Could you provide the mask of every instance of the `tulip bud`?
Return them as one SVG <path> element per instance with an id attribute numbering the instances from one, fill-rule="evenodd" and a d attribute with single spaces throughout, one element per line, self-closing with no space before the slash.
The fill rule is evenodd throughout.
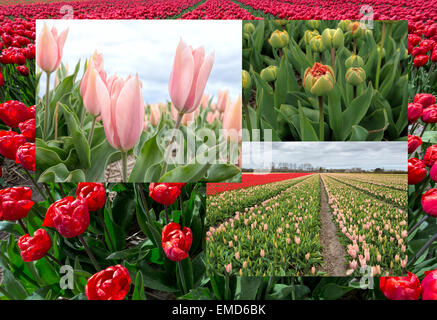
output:
<path id="1" fill-rule="evenodd" d="M 337 49 L 344 46 L 344 36 L 343 31 L 339 28 L 335 29 L 331 29 L 327 28 L 322 33 L 322 40 L 326 48 L 330 49 L 332 48 Z"/>
<path id="2" fill-rule="evenodd" d="M 322 52 L 326 50 L 326 48 L 323 42 L 322 37 L 321 35 L 315 35 L 317 36 L 313 36 L 310 41 L 310 46 L 313 52 Z"/>
<path id="3" fill-rule="evenodd" d="M 420 103 L 424 109 L 425 108 L 426 108 L 434 104 L 435 104 L 436 100 L 435 96 L 431 94 L 425 93 L 419 93 L 415 95 L 413 102 L 416 103 Z"/>
<path id="4" fill-rule="evenodd" d="M 36 261 L 40 259 L 45 256 L 50 249 L 52 244 L 49 236 L 46 230 L 41 228 L 34 232 L 33 236 L 26 234 L 19 238 L 17 245 L 19 246 L 21 256 L 24 262 Z"/>
<path id="5" fill-rule="evenodd" d="M 306 45 L 309 45 L 311 40 L 314 36 L 320 35 L 318 31 L 316 30 L 306 30 L 304 34 L 304 41 Z"/>
<path id="6" fill-rule="evenodd" d="M 62 57 L 63 49 L 66 38 L 68 33 L 68 29 L 64 30 L 58 35 L 57 29 L 53 27 L 50 31 L 44 22 L 43 28 L 41 32 L 38 37 L 36 44 L 36 61 L 40 68 L 46 72 L 50 73 L 54 71 L 59 67 Z"/>
<path id="7" fill-rule="evenodd" d="M 364 34 L 364 29 L 361 28 L 361 23 L 357 21 L 353 22 L 351 22 L 349 26 L 349 31 L 350 31 L 353 38 L 359 38 L 363 36 Z"/>
<path id="8" fill-rule="evenodd" d="M 311 69 L 307 68 L 304 75 L 304 84 L 305 90 L 317 96 L 327 95 L 333 88 L 335 83 L 335 76 L 333 71 L 331 67 L 326 65 L 323 65 L 319 63 L 315 63 Z"/>
<path id="9" fill-rule="evenodd" d="M 348 58 L 345 60 L 345 64 L 346 68 L 356 67 L 364 67 L 364 62 L 362 58 L 358 55 L 353 54 Z"/>
<path id="10" fill-rule="evenodd" d="M 226 110 L 223 117 L 223 135 L 228 139 L 235 141 L 241 141 L 242 137 L 241 135 L 242 123 L 242 99 L 240 95 L 235 102 L 228 108 Z"/>
<path id="11" fill-rule="evenodd" d="M 422 117 L 422 121 L 425 123 L 437 123 L 437 105 L 435 104 L 423 109 Z"/>
<path id="12" fill-rule="evenodd" d="M 422 281 L 421 285 L 423 289 L 422 298 L 422 300 L 437 300 L 437 269 L 430 271 L 425 271 L 425 276 L 423 280 Z"/>
<path id="13" fill-rule="evenodd" d="M 408 276 L 404 277 L 380 277 L 380 289 L 386 297 L 390 300 L 418 300 L 420 296 L 422 289 L 420 282 L 417 276 L 410 272 L 408 272 Z"/>
<path id="14" fill-rule="evenodd" d="M 247 34 L 252 34 L 255 30 L 256 29 L 253 23 L 249 22 L 248 22 L 244 24 L 243 28 L 244 32 L 249 33 Z"/>
<path id="15" fill-rule="evenodd" d="M 316 29 L 319 27 L 320 23 L 320 21 L 318 20 L 307 20 L 306 23 L 309 28 Z"/>
<path id="16" fill-rule="evenodd" d="M 379 46 L 377 49 L 377 51 L 379 55 L 381 51 L 381 58 L 385 58 L 386 53 L 385 48 L 382 48 L 382 52 L 380 47 Z"/>
<path id="17" fill-rule="evenodd" d="M 338 28 L 342 29 L 343 32 L 347 32 L 349 30 L 351 22 L 351 20 L 340 20 L 338 24 Z"/>
<path id="18" fill-rule="evenodd" d="M 260 77 L 265 81 L 268 82 L 272 82 L 276 80 L 277 76 L 277 67 L 275 66 L 268 66 L 268 67 L 263 69 L 260 73 Z"/>
<path id="19" fill-rule="evenodd" d="M 366 74 L 363 68 L 360 67 L 356 68 L 352 67 L 347 70 L 345 77 L 346 82 L 352 85 L 353 86 L 357 86 L 364 82 L 364 81 L 366 78 Z"/>
<path id="20" fill-rule="evenodd" d="M 423 158 L 423 162 L 424 161 L 426 166 L 431 167 L 432 167 L 437 160 L 437 145 L 433 145 L 429 147 L 428 147 Z"/>
<path id="21" fill-rule="evenodd" d="M 283 31 L 275 30 L 271 35 L 268 41 L 270 45 L 274 48 L 283 48 L 287 46 L 289 41 L 289 36 L 286 30 Z"/>
<path id="22" fill-rule="evenodd" d="M 242 87 L 245 91 L 246 90 L 250 89 L 252 84 L 251 82 L 251 78 L 250 74 L 246 70 L 242 70 Z"/>
<path id="23" fill-rule="evenodd" d="M 106 203 L 106 191 L 103 183 L 90 183 L 82 182 L 78 184 L 76 191 L 76 197 L 79 199 L 85 199 L 90 212 L 93 212 L 103 208 Z"/>
<path id="24" fill-rule="evenodd" d="M 426 167 L 423 161 L 416 158 L 410 158 L 408 161 L 408 184 L 410 185 L 414 185 L 419 183 L 425 179 L 427 172 Z"/>
<path id="25" fill-rule="evenodd" d="M 35 143 L 34 143 L 27 142 L 23 144 L 17 149 L 16 156 L 16 163 L 17 163 L 21 164 L 23 168 L 29 171 L 35 171 Z"/>
<path id="26" fill-rule="evenodd" d="M 131 280 L 129 272 L 124 266 L 120 265 L 111 266 L 95 274 L 89 278 L 85 287 L 85 293 L 88 300 L 123 300 L 129 292 L 131 284 Z"/>
<path id="27" fill-rule="evenodd" d="M 180 261 L 188 257 L 188 253 L 192 243 L 193 238 L 191 229 L 187 227 L 180 228 L 182 227 L 178 223 L 172 222 L 163 227 L 162 233 L 162 246 L 165 253 L 168 258 L 173 261 Z"/>
<path id="28" fill-rule="evenodd" d="M 31 199 L 32 191 L 29 187 L 11 187 L 11 188 L 0 189 L 0 221 L 6 220 L 11 221 L 19 220 L 25 218 L 28 214 L 34 203 Z"/>
<path id="29" fill-rule="evenodd" d="M 422 146 L 422 140 L 419 136 L 409 135 L 408 136 L 408 153 L 410 154 L 414 152 L 421 144 Z"/>
<path id="30" fill-rule="evenodd" d="M 437 217 L 437 189 L 435 188 L 431 188 L 424 193 L 421 198 L 421 202 L 423 210 L 424 211 L 429 215 L 435 217 Z"/>
<path id="31" fill-rule="evenodd" d="M 423 112 L 423 108 L 422 104 L 418 103 L 408 103 L 408 118 L 409 124 L 411 124 L 415 122 L 421 117 Z"/>

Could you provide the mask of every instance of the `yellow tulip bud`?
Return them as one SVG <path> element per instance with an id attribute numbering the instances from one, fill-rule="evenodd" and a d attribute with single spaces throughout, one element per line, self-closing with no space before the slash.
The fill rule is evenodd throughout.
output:
<path id="1" fill-rule="evenodd" d="M 362 58 L 358 55 L 354 55 L 354 54 L 345 60 L 345 64 L 346 68 L 357 67 L 362 67 L 364 66 L 364 62 Z"/>
<path id="2" fill-rule="evenodd" d="M 345 77 L 346 82 L 354 86 L 357 86 L 365 81 L 366 77 L 366 74 L 363 68 L 359 67 L 355 68 L 356 67 L 352 67 L 347 70 Z"/>
<path id="3" fill-rule="evenodd" d="M 319 32 L 316 30 L 306 30 L 304 34 L 304 41 L 306 45 L 308 45 L 313 37 L 319 35 Z"/>
<path id="4" fill-rule="evenodd" d="M 312 39 L 310 41 L 310 46 L 313 52 L 322 52 L 326 50 L 326 48 L 322 40 L 322 36 L 320 35 L 319 35 L 312 37 Z"/>
<path id="5" fill-rule="evenodd" d="M 344 36 L 343 32 L 340 28 L 334 29 L 330 29 L 326 28 L 322 33 L 322 40 L 326 48 L 330 49 L 332 48 L 337 49 L 344 46 Z"/>
<path id="6" fill-rule="evenodd" d="M 242 86 L 244 90 L 250 89 L 251 87 L 251 78 L 250 74 L 246 70 L 242 70 Z"/>
<path id="7" fill-rule="evenodd" d="M 287 46 L 289 41 L 289 36 L 287 32 L 288 31 L 285 31 L 275 30 L 271 35 L 269 40 L 268 41 L 270 45 L 274 48 L 283 48 Z"/>
<path id="8" fill-rule="evenodd" d="M 304 86 L 305 90 L 317 96 L 322 96 L 328 94 L 334 87 L 335 81 L 335 77 L 333 69 L 327 65 L 323 65 L 319 63 L 315 63 L 313 67 L 306 70 L 304 76 Z"/>
<path id="9" fill-rule="evenodd" d="M 275 81 L 277 77 L 277 67 L 275 66 L 269 66 L 260 71 L 260 76 L 264 81 L 269 82 Z"/>

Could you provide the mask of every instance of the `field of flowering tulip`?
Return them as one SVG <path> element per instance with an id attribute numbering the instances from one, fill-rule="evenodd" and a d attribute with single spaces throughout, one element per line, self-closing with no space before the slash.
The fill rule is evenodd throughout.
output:
<path id="1" fill-rule="evenodd" d="M 308 178 L 300 179 L 298 183 L 291 186 L 274 196 L 247 208 L 243 211 L 237 211 L 234 216 L 218 225 L 209 228 L 207 234 L 207 273 L 212 274 L 238 274 L 242 276 L 264 276 L 268 275 L 285 276 L 297 276 L 315 274 L 322 262 L 321 245 L 319 237 L 320 223 L 319 215 L 320 207 L 320 181 L 318 175 L 313 175 Z M 208 206 L 207 217 L 210 214 Z"/>
<path id="2" fill-rule="evenodd" d="M 303 176 L 310 174 L 311 173 L 275 173 L 263 174 L 243 173 L 241 178 L 242 182 L 240 183 L 207 183 L 207 195 L 214 195 L 214 194 L 237 189 L 241 189 L 258 185 L 268 184 L 268 183 L 285 180 L 291 179 Z"/>
<path id="3" fill-rule="evenodd" d="M 323 141 L 327 140 L 350 141 L 372 141 L 406 139 L 407 120 L 408 81 L 407 26 L 406 21 L 390 22 L 374 22 L 373 29 L 362 29 L 360 22 L 347 20 L 337 21 L 324 21 L 314 20 L 302 21 L 270 20 L 268 21 L 246 21 L 243 26 L 243 107 L 245 115 L 243 125 L 247 129 L 273 129 L 273 140 Z"/>
<path id="4" fill-rule="evenodd" d="M 363 188 L 351 185 L 350 180 L 343 176 L 329 174 L 321 176 L 329 198 L 328 202 L 332 210 L 335 222 L 341 234 L 340 241 L 346 249 L 349 266 L 347 274 L 358 274 L 358 270 L 367 266 L 371 266 L 373 275 L 404 275 L 407 264 L 407 212 L 405 206 L 398 207 L 378 199 L 380 197 L 378 193 L 374 197 L 369 197 L 367 189 L 363 192 Z M 387 193 L 397 193 L 396 189 L 386 189 Z M 395 199 L 396 195 L 390 198 Z M 394 202 L 399 206 L 399 202 Z"/>
<path id="5" fill-rule="evenodd" d="M 212 97 L 204 93 L 215 59 L 214 51 L 205 53 L 204 47 L 193 48 L 182 40 L 172 45 L 176 50 L 168 82 L 168 101 L 156 104 L 145 102 L 142 91 L 143 84 L 138 74 L 124 79 L 116 74 L 107 77 L 103 55 L 96 51 L 89 59 L 82 73 L 79 61 L 71 74 L 61 62 L 64 44 L 68 39 L 69 28 L 59 31 L 54 27 L 50 28 L 44 23 L 37 36 L 37 64 L 45 75 L 45 94 L 38 95 L 36 122 L 37 126 L 36 155 L 38 182 L 49 182 L 108 181 L 105 174 L 111 165 L 119 164 L 119 178 L 110 181 L 136 182 L 147 181 L 183 182 L 204 181 L 240 181 L 241 109 L 241 96 L 231 100 L 226 90 L 219 91 L 217 101 L 213 103 Z M 49 79 L 56 76 L 54 84 Z M 122 25 L 130 22 L 114 22 Z"/>

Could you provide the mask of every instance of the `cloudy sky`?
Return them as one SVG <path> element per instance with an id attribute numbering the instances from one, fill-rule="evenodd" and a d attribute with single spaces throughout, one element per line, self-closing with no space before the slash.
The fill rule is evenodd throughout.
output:
<path id="1" fill-rule="evenodd" d="M 243 167 L 256 169 L 271 168 L 272 158 L 275 164 L 286 162 L 300 164 L 307 163 L 311 163 L 313 167 L 320 167 L 336 169 L 345 169 L 357 167 L 364 169 L 373 169 L 377 167 L 387 169 L 407 170 L 407 142 L 287 142 L 261 143 L 253 142 L 251 143 L 243 143 Z"/>
<path id="2" fill-rule="evenodd" d="M 95 50 L 104 55 L 105 68 L 108 76 L 115 73 L 124 78 L 130 74 L 138 74 L 143 83 L 143 98 L 148 103 L 162 102 L 169 100 L 168 91 L 168 82 L 174 58 L 174 54 L 180 38 L 194 47 L 204 46 L 206 55 L 213 51 L 215 52 L 215 60 L 205 92 L 215 96 L 215 102 L 218 89 L 228 89 L 233 100 L 241 93 L 241 21 L 228 21 L 224 24 L 222 21 L 176 20 L 44 20 L 49 27 L 55 26 L 59 31 L 69 27 L 69 33 L 64 47 L 63 62 L 67 63 L 71 73 L 79 58 L 83 62 L 89 58 Z M 40 94 L 45 91 L 45 76 L 40 80 Z M 37 33 L 42 28 L 43 20 L 39 20 L 37 24 Z"/>

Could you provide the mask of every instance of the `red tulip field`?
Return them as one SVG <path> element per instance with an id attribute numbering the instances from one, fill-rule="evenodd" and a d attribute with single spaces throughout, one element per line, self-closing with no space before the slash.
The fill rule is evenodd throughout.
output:
<path id="1" fill-rule="evenodd" d="M 407 255 L 406 241 L 407 233 L 407 207 L 406 174 L 326 174 L 307 176 L 221 193 L 207 197 L 207 222 L 210 227 L 207 233 L 207 265 L 210 272 L 237 274 L 251 276 L 273 275 L 282 276 L 317 275 L 327 274 L 333 276 L 358 275 L 368 267 L 368 272 L 374 275 L 401 275 L 406 273 Z M 338 244 L 334 251 L 333 244 Z M 333 222 L 335 227 L 328 225 Z"/>
<path id="2" fill-rule="evenodd" d="M 28 18 L 53 18 L 58 19 L 66 16 L 78 19 L 156 19 L 173 18 L 196 19 L 243 19 L 248 20 L 258 18 L 272 18 L 301 20 L 320 19 L 327 20 L 360 19 L 364 12 L 370 16 L 370 11 L 359 11 L 363 5 L 373 6 L 373 18 L 377 20 L 399 20 L 406 19 L 416 21 L 421 21 L 428 19 L 437 19 L 437 15 L 435 11 L 435 0 L 431 1 L 420 0 L 412 2 L 405 0 L 391 0 L 387 1 L 367 0 L 338 1 L 332 0 L 304 0 L 291 2 L 284 0 L 135 0 L 131 1 L 123 0 L 87 0 L 77 1 L 35 0 L 23 2 L 19 0 L 1 0 L 2 7 L 0 11 L 0 15 L 10 16 L 22 16 Z M 60 10 L 65 5 L 71 6 L 72 11 L 66 7 Z"/>

